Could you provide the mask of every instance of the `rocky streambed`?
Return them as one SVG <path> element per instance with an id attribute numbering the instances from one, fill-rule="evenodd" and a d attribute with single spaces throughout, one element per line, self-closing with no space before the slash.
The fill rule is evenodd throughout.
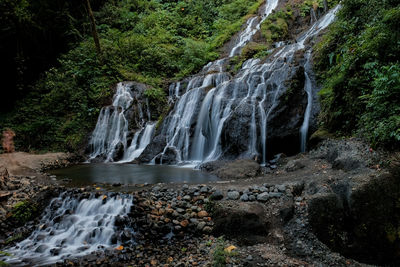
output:
<path id="1" fill-rule="evenodd" d="M 234 266 L 338 266 L 395 265 L 399 263 L 399 241 L 400 217 L 399 213 L 400 185 L 397 172 L 384 170 L 379 165 L 381 157 L 357 140 L 326 142 L 310 153 L 288 158 L 281 156 L 274 167 L 267 170 L 244 161 L 211 164 L 208 171 L 218 174 L 224 179 L 203 184 L 163 183 L 152 185 L 123 185 L 105 186 L 93 185 L 82 188 L 65 188 L 58 180 L 43 184 L 33 177 L 14 177 L 2 172 L 2 186 L 7 186 L 8 195 L 2 197 L 1 202 L 3 213 L 1 217 L 1 251 L 10 251 L 23 247 L 20 242 L 31 235 L 36 253 L 58 258 L 45 264 L 61 266 L 212 266 L 218 264 Z M 54 242 L 54 247 L 37 247 L 43 238 L 37 232 L 54 229 L 78 216 L 83 216 L 78 204 L 84 202 L 99 205 L 84 214 L 94 220 L 88 239 L 78 247 L 79 253 L 63 254 L 67 246 Z M 102 245 L 98 242 L 105 235 L 94 230 L 107 225 L 107 217 L 112 223 L 112 231 Z M 130 205 L 118 214 L 105 208 L 108 204 L 118 208 L 120 198 Z M 33 258 L 15 264 L 30 266 L 38 263 Z M 239 170 L 241 166 L 245 169 L 255 167 L 255 172 L 235 171 L 238 176 L 232 176 L 232 170 Z M 75 204 L 59 212 L 67 198 Z M 101 218 L 95 214 L 89 216 L 91 210 L 95 211 L 105 209 Z M 60 199 L 57 204 L 48 205 L 52 199 Z M 32 212 L 28 217 L 24 215 L 27 210 Z"/>

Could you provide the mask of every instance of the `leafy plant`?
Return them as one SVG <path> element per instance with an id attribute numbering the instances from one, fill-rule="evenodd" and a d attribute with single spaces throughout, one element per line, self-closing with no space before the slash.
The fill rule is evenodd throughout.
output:
<path id="1" fill-rule="evenodd" d="M 347 135 L 352 134 L 358 134 L 370 142 L 372 146 L 377 147 L 381 146 L 392 149 L 400 148 L 399 131 L 399 103 L 400 95 L 398 74 L 399 70 L 398 52 L 400 48 L 400 30 L 396 25 L 400 18 L 400 7 L 394 1 L 388 0 L 383 1 L 371 0 L 366 1 L 354 0 L 342 2 L 342 8 L 338 15 L 338 19 L 331 27 L 329 32 L 315 48 L 316 54 L 316 67 L 319 78 L 323 83 L 323 87 L 320 93 L 322 105 L 322 111 L 320 117 L 321 125 L 331 132 Z"/>
<path id="2" fill-rule="evenodd" d="M 217 239 L 216 245 L 213 252 L 213 263 L 212 263 L 214 267 L 224 267 L 228 263 L 229 257 L 235 256 L 237 254 L 234 252 L 229 251 L 231 250 L 226 249 L 227 245 L 227 243 L 224 238 L 223 236 L 222 236 Z"/>

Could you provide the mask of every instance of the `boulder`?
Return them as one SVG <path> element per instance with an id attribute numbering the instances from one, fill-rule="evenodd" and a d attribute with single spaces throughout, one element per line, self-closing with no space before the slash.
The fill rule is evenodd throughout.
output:
<path id="1" fill-rule="evenodd" d="M 212 172 L 214 174 L 220 178 L 223 179 L 243 179 L 248 178 L 255 177 L 261 174 L 261 169 L 260 165 L 256 162 L 252 160 L 243 159 L 241 160 L 237 160 L 230 162 L 228 162 L 224 164 L 217 169 Z"/>
<path id="2" fill-rule="evenodd" d="M 269 226 L 269 222 L 266 217 L 266 208 L 261 204 L 253 202 L 234 202 L 229 205 L 217 205 L 215 211 L 213 212 L 214 232 L 219 235 L 221 234 L 235 237 L 242 236 L 265 235 L 268 233 Z"/>

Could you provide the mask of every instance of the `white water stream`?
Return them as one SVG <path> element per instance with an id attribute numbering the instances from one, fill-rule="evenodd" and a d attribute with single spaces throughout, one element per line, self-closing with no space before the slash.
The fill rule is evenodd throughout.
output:
<path id="1" fill-rule="evenodd" d="M 101 196 L 97 198 L 93 197 L 86 199 L 79 200 L 63 193 L 60 197 L 53 199 L 45 211 L 39 227 L 26 239 L 6 251 L 13 256 L 5 260 L 11 265 L 17 265 L 40 266 L 57 262 L 65 258 L 76 257 L 87 255 L 99 249 L 110 248 L 116 248 L 119 244 L 112 244 L 111 239 L 115 232 L 114 223 L 116 216 L 128 214 L 132 205 L 132 196 L 119 196 L 109 197 Z"/>

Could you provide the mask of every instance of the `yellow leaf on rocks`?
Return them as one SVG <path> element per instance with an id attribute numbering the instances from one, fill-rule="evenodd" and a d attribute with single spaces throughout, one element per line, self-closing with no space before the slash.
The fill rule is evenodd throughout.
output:
<path id="1" fill-rule="evenodd" d="M 121 245 L 117 247 L 117 248 L 115 249 L 120 251 L 124 249 L 125 248 Z"/>
<path id="2" fill-rule="evenodd" d="M 224 249 L 224 251 L 230 253 L 231 251 L 236 249 L 236 247 L 232 245 Z"/>
<path id="3" fill-rule="evenodd" d="M 101 188 L 100 187 L 96 187 L 96 190 L 100 190 Z"/>

